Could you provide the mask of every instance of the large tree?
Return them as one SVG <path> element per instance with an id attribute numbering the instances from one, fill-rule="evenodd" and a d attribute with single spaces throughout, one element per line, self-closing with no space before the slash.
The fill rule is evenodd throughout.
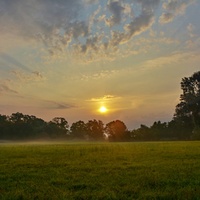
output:
<path id="1" fill-rule="evenodd" d="M 85 122 L 80 120 L 79 121 L 72 123 L 72 124 L 70 128 L 70 135 L 73 137 L 81 139 L 86 139 L 87 135 L 87 126 Z"/>
<path id="2" fill-rule="evenodd" d="M 52 122 L 56 124 L 64 133 L 68 133 L 69 129 L 68 131 L 69 125 L 65 118 L 61 117 L 56 117 L 54 118 L 53 118 Z"/>
<path id="3" fill-rule="evenodd" d="M 119 120 L 115 120 L 117 121 L 108 122 L 110 123 L 106 124 L 105 131 L 106 135 L 107 135 L 109 140 L 112 141 L 125 141 L 130 139 L 129 137 L 130 135 L 126 126 L 127 125 L 123 124 L 125 123 Z"/>
<path id="4" fill-rule="evenodd" d="M 102 121 L 100 120 L 98 120 L 98 121 L 94 119 L 95 120 L 89 120 L 86 125 L 87 127 L 87 131 L 89 138 L 89 139 L 94 140 L 103 140 L 104 138 L 104 125 Z"/>
<path id="5" fill-rule="evenodd" d="M 6 126 L 4 130 L 6 130 L 4 136 L 5 134 L 5 138 L 10 139 L 32 139 L 40 137 L 45 132 L 46 122 L 43 120 L 36 117 L 32 115 L 25 115 L 21 113 L 17 112 L 18 113 L 14 113 L 10 116 L 7 116 L 6 122 Z"/>
<path id="6" fill-rule="evenodd" d="M 69 126 L 67 120 L 66 122 L 65 118 L 59 117 L 54 117 L 56 118 L 52 118 L 54 119 L 48 123 L 46 127 L 46 131 L 47 135 L 51 137 L 52 138 L 65 138 L 67 135 Z"/>
<path id="7" fill-rule="evenodd" d="M 181 85 L 182 93 L 180 96 L 180 102 L 176 107 L 175 115 L 174 117 L 179 120 L 182 119 L 182 121 L 187 120 L 185 121 L 190 121 L 191 120 L 193 124 L 193 131 L 198 130 L 200 129 L 200 71 L 195 73 L 192 76 L 188 77 L 184 77 L 181 82 Z"/>

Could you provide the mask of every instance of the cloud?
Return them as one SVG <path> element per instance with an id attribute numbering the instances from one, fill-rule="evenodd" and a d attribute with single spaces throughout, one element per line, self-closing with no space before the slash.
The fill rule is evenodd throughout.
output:
<path id="1" fill-rule="evenodd" d="M 95 71 L 92 70 L 88 68 L 88 71 L 85 71 L 81 73 L 77 74 L 77 73 L 73 76 L 69 75 L 71 74 L 65 76 L 65 78 L 68 80 L 69 79 L 73 81 L 85 81 L 85 82 L 93 80 L 97 81 L 98 80 L 102 79 L 102 80 L 110 77 L 117 73 L 121 73 L 119 72 L 123 69 L 117 69 L 119 70 L 114 69 L 104 70 L 96 68 Z"/>
<path id="2" fill-rule="evenodd" d="M 47 107 L 51 109 L 59 109 L 63 110 L 64 109 L 68 109 L 75 108 L 75 106 L 71 104 L 60 102 L 55 101 L 45 100 L 46 101 L 42 101 L 45 103 L 44 107 Z"/>
<path id="3" fill-rule="evenodd" d="M 23 64 L 13 57 L 5 53 L 0 53 L 0 64 L 1 68 L 5 70 L 9 70 L 11 72 L 8 74 L 11 74 L 18 78 L 20 81 L 25 82 L 29 82 L 42 81 L 47 79 L 38 71 L 32 71 L 30 68 Z"/>
<path id="4" fill-rule="evenodd" d="M 33 74 L 37 77 L 43 79 L 44 77 L 40 72 L 36 71 L 32 72 L 32 74 Z"/>
<path id="5" fill-rule="evenodd" d="M 24 70 L 28 72 L 31 72 L 31 70 L 26 66 L 19 62 L 18 60 L 11 56 L 5 53 L 0 53 L 0 57 L 5 63 L 6 61 L 5 65 L 9 66 L 9 68 L 18 68 Z"/>
<path id="6" fill-rule="evenodd" d="M 9 93 L 18 94 L 18 92 L 10 88 L 7 84 L 3 83 L 0 83 L 0 94 L 3 93 Z"/>
<path id="7" fill-rule="evenodd" d="M 94 51 L 101 45 L 101 50 L 105 50 L 109 47 L 120 45 L 122 41 L 127 41 L 137 33 L 138 34 L 146 30 L 152 24 L 153 10 L 155 6 L 159 3 L 159 0 L 143 1 L 133 0 L 142 8 L 140 9 L 141 15 L 133 19 L 130 13 L 133 9 L 128 3 L 117 1 L 108 1 L 108 3 L 97 7 L 92 16 L 88 17 L 83 17 L 88 8 L 98 2 L 93 0 L 81 0 L 83 1 L 75 0 L 43 1 L 35 0 L 31 1 L 21 0 L 17 1 L 13 0 L 2 0 L 0 3 L 1 8 L 0 13 L 1 16 L 0 21 L 1 30 L 0 31 L 0 35 L 7 34 L 38 41 L 43 43 L 46 47 L 51 55 L 71 49 L 76 48 L 76 54 L 77 52 L 77 46 L 80 46 L 80 53 L 88 53 Z M 117 40 L 112 27 L 116 25 L 123 27 L 123 23 L 126 23 L 126 30 L 128 33 L 123 32 L 119 34 L 121 39 Z M 110 18 L 106 19 L 106 12 L 111 14 Z M 109 27 L 106 26 L 106 20 L 109 25 Z M 104 30 L 99 30 L 104 26 Z"/>
<path id="8" fill-rule="evenodd" d="M 112 95 L 104 95 L 103 97 L 99 98 L 92 98 L 89 100 L 86 101 L 96 102 L 109 101 L 115 100 L 120 98 L 120 97 Z"/>
<path id="9" fill-rule="evenodd" d="M 61 0 L 57 1 L 51 0 L 45 1 L 35 0 L 30 1 L 24 0 L 0 0 L 0 36 L 4 36 L 9 37 L 10 35 L 26 39 L 27 42 L 31 40 L 35 42 L 52 57 L 66 57 L 66 54 L 87 61 L 95 61 L 99 59 L 113 59 L 121 47 L 129 43 L 134 37 L 143 33 L 153 26 L 157 13 L 156 11 L 162 1 L 160 0 L 125 0 L 121 1 L 117 0 L 107 0 L 103 1 L 93 0 Z M 184 13 L 186 8 L 194 1 L 178 0 L 169 0 L 162 3 L 163 12 L 160 17 L 160 23 L 166 23 L 172 21 L 176 16 Z M 25 69 L 26 66 L 21 64 L 12 58 L 8 58 L 8 55 L 3 55 L 4 59 L 13 64 Z"/>
<path id="10" fill-rule="evenodd" d="M 81 46 L 76 46 L 77 50 L 76 54 L 75 52 L 73 53 L 77 55 L 76 60 L 76 62 L 84 63 L 87 64 L 91 62 L 98 62 L 103 60 L 106 61 L 112 61 L 119 57 L 124 58 L 125 58 L 131 55 L 145 54 L 152 50 L 156 51 L 160 49 L 160 45 L 165 46 L 165 47 L 179 44 L 179 41 L 172 38 L 168 38 L 163 34 L 158 33 L 154 33 L 154 36 L 152 36 L 151 31 L 151 29 L 149 29 L 149 34 L 151 34 L 150 38 L 143 37 L 137 38 L 132 38 L 132 42 L 128 42 L 129 35 L 124 35 L 126 34 L 122 33 L 116 31 L 112 32 L 112 40 L 105 46 L 101 43 L 101 39 L 99 39 L 98 45 L 96 44 L 97 49 L 96 50 L 91 52 L 90 47 L 88 47 L 87 51 L 83 52 L 80 50 Z M 83 74 L 82 79 L 86 80 L 102 78 L 108 77 L 122 69 L 117 69 L 117 71 L 115 66 L 115 69 L 103 70 L 102 69 L 98 72 L 92 75 L 90 74 Z M 81 51 L 82 56 L 80 57 L 80 53 Z M 126 68 L 125 65 L 124 68 Z"/>
<path id="11" fill-rule="evenodd" d="M 28 38 L 30 37 L 34 37 L 35 33 L 39 33 L 48 34 L 54 30 L 54 28 L 58 28 L 66 26 L 70 21 L 74 20 L 77 15 L 81 4 L 79 0 L 73 0 L 75 1 L 67 0 L 62 0 L 56 1 L 52 0 L 44 1 L 35 0 L 31 1 L 21 0 L 17 1 L 13 0 L 1 0 L 1 17 L 0 21 L 1 27 L 1 32 L 6 32 L 6 33 L 10 32 L 14 34 L 18 34 Z"/>
<path id="12" fill-rule="evenodd" d="M 187 7 L 195 2 L 194 0 L 189 1 L 187 0 L 168 0 L 167 4 L 165 1 L 163 4 L 163 6 L 162 6 L 165 12 L 160 16 L 159 22 L 162 24 L 168 23 L 174 20 L 174 19 L 177 15 L 181 15 L 184 14 Z"/>
<path id="13" fill-rule="evenodd" d="M 29 74 L 23 72 L 18 70 L 12 70 L 11 73 L 16 77 L 23 83 L 27 83 L 27 82 L 31 83 L 41 81 L 47 80 L 46 79 L 40 72 L 36 71 L 34 71 Z"/>
<path id="14" fill-rule="evenodd" d="M 150 69 L 162 67 L 167 65 L 168 66 L 172 66 L 174 64 L 179 64 L 180 66 L 180 63 L 185 63 L 185 62 L 193 60 L 194 62 L 197 59 L 199 59 L 197 55 L 192 52 L 174 52 L 169 55 L 165 56 L 163 56 L 153 59 L 144 62 L 144 63 L 142 67 L 146 69 Z"/>
<path id="15" fill-rule="evenodd" d="M 55 108 L 56 109 L 70 109 L 75 107 L 73 105 L 64 103 L 54 102 Z M 53 102 L 52 101 L 52 103 L 53 103 Z"/>
<path id="16" fill-rule="evenodd" d="M 125 27 L 128 32 L 128 34 L 129 38 L 130 38 L 143 32 L 149 28 L 153 24 L 154 20 L 154 16 L 153 14 L 148 12 L 145 12 L 143 13 L 133 21 Z"/>
<path id="17" fill-rule="evenodd" d="M 107 6 L 110 12 L 113 14 L 110 19 L 107 20 L 107 22 L 109 25 L 111 27 L 117 24 L 120 24 L 122 17 L 123 12 L 125 9 L 121 4 L 119 1 L 110 1 Z"/>
<path id="18" fill-rule="evenodd" d="M 88 33 L 90 34 L 86 39 L 84 44 L 80 42 L 75 44 L 74 47 L 75 51 L 74 52 L 75 55 L 79 55 L 82 54 L 81 59 L 89 61 L 96 61 L 99 59 L 105 59 L 112 60 L 117 55 L 117 51 L 119 51 L 121 45 L 130 45 L 128 44 L 132 39 L 132 38 L 144 32 L 150 28 L 154 22 L 155 15 L 155 11 L 160 2 L 159 0 L 145 1 L 137 1 L 133 1 L 137 4 L 140 9 L 139 10 L 135 9 L 132 4 L 128 5 L 119 1 L 110 1 L 107 5 L 108 10 L 112 14 L 110 18 L 106 19 L 106 15 L 102 15 L 98 16 L 101 12 L 99 7 L 97 12 L 93 15 L 90 24 L 96 20 L 94 19 L 98 19 L 103 16 L 102 20 L 95 22 L 100 24 L 104 22 L 105 30 L 101 30 L 95 34 Z M 113 26 L 118 26 L 118 30 L 113 28 Z M 136 54 L 138 53 L 135 51 L 130 51 Z M 134 16 L 134 12 L 138 14 Z M 123 20 L 121 19 L 123 15 Z"/>
<path id="19" fill-rule="evenodd" d="M 171 13 L 167 12 L 169 13 L 163 13 L 160 18 L 159 21 L 161 24 L 168 23 L 172 21 L 173 21 L 174 17 L 174 15 L 175 14 Z"/>

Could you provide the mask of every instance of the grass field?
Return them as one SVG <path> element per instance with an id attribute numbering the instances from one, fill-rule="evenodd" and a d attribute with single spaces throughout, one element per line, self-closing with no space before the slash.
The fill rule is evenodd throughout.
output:
<path id="1" fill-rule="evenodd" d="M 200 142 L 139 142 L 137 143 L 59 143 L 55 144 L 51 143 L 47 144 L 4 144 L 0 145 L 0 199 L 75 199 L 79 200 L 84 199 L 121 199 L 184 199 L 200 199 Z"/>

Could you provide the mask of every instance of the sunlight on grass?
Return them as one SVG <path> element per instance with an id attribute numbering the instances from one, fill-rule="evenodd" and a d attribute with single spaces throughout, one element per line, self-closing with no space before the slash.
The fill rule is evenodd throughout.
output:
<path id="1" fill-rule="evenodd" d="M 48 144 L 44 145 L 40 144 L 28 145 L 23 144 L 19 145 L 0 145 L 0 199 L 84 199 L 179 199 L 197 199 L 200 195 L 200 142 L 153 142 L 151 143 L 78 143 Z"/>

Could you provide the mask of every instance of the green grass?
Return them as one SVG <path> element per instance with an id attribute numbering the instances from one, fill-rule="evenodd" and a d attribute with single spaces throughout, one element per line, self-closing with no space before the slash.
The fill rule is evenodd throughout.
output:
<path id="1" fill-rule="evenodd" d="M 6 144 L 0 145 L 0 199 L 68 199 L 66 200 L 75 199 L 106 199 L 169 199 L 200 199 L 200 142 L 141 142 L 137 143 L 60 143 L 56 144 L 50 143 L 45 145 L 43 144 Z"/>

